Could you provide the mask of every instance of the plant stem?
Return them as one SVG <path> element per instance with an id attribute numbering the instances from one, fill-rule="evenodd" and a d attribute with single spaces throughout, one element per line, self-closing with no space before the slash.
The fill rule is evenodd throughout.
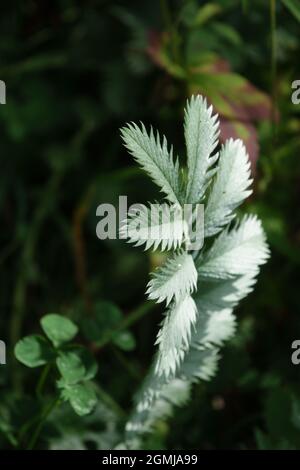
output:
<path id="1" fill-rule="evenodd" d="M 163 19 L 164 22 L 167 29 L 170 30 L 172 29 L 172 20 L 170 11 L 169 7 L 168 2 L 167 0 L 160 0 L 160 7 Z"/>
<path id="2" fill-rule="evenodd" d="M 42 393 L 44 388 L 45 383 L 49 374 L 51 368 L 51 364 L 47 364 L 44 368 L 41 374 L 38 382 L 36 388 L 36 395 L 39 400 L 43 399 Z M 43 411 L 34 416 L 26 422 L 24 424 L 21 428 L 19 434 L 19 440 L 22 441 L 24 437 L 30 428 L 32 426 L 42 418 L 39 418 L 43 415 Z"/>
<path id="3" fill-rule="evenodd" d="M 248 6 L 248 0 L 241 0 L 243 13 L 246 14 L 247 14 Z"/>
<path id="4" fill-rule="evenodd" d="M 117 328 L 112 331 L 98 343 L 97 342 L 97 347 L 100 348 L 104 347 L 106 345 L 111 342 L 111 341 L 117 333 L 127 328 L 133 324 L 138 320 L 148 313 L 153 307 L 155 304 L 150 301 L 146 301 L 148 302 L 143 302 L 138 308 L 131 313 L 121 322 Z"/>
<path id="5" fill-rule="evenodd" d="M 117 349 L 114 345 L 111 345 L 111 349 L 116 358 L 120 363 L 127 371 L 130 376 L 135 380 L 139 382 L 142 378 L 141 376 L 132 364 L 125 356 L 122 352 Z"/>
<path id="6" fill-rule="evenodd" d="M 54 173 L 44 191 L 41 197 L 40 202 L 36 210 L 31 224 L 27 234 L 20 262 L 20 266 L 13 298 L 13 308 L 10 326 L 10 342 L 12 347 L 17 343 L 21 335 L 25 310 L 27 285 L 29 281 L 31 268 L 33 264 L 36 245 L 38 241 L 40 230 L 43 223 L 50 210 L 53 206 L 53 200 L 55 199 L 61 179 L 60 173 Z M 19 379 L 14 367 L 13 369 L 13 379 L 16 387 L 19 387 Z M 13 361 L 11 365 L 15 365 Z"/>
<path id="7" fill-rule="evenodd" d="M 93 185 L 88 188 L 88 190 L 76 208 L 73 215 L 72 230 L 73 242 L 74 258 L 76 281 L 82 296 L 86 310 L 89 314 L 92 310 L 92 299 L 91 299 L 88 287 L 87 265 L 86 252 L 86 246 L 83 231 L 83 224 L 88 212 L 94 192 L 95 186 Z"/>
<path id="8" fill-rule="evenodd" d="M 36 394 L 38 398 L 42 398 L 41 397 L 45 383 L 49 374 L 51 368 L 51 364 L 47 364 L 44 368 L 40 376 L 36 389 Z"/>
<path id="9" fill-rule="evenodd" d="M 30 280 L 30 276 L 31 268 L 34 263 L 34 257 L 42 226 L 49 213 L 53 208 L 59 196 L 59 187 L 68 168 L 68 166 L 54 171 L 47 184 L 43 190 L 35 211 L 33 218 L 28 229 L 21 256 L 15 289 L 13 296 L 13 305 L 9 332 L 11 347 L 13 347 L 20 338 L 22 331 L 23 323 L 25 312 L 27 287 Z M 70 145 L 74 152 L 81 150 L 88 137 L 94 128 L 94 123 L 89 121 L 85 121 L 72 140 Z M 12 357 L 12 377 L 15 388 L 20 390 L 21 386 L 20 375 L 16 367 L 14 357 Z"/>
<path id="10" fill-rule="evenodd" d="M 273 145 L 274 145 L 276 137 L 276 123 L 277 115 L 276 117 L 277 107 L 277 66 L 276 55 L 277 57 L 276 50 L 276 0 L 270 0 L 270 16 L 271 38 L 271 88 L 272 102 L 271 117 L 272 123 Z"/>
<path id="11" fill-rule="evenodd" d="M 60 398 L 56 397 L 55 399 L 46 406 L 44 411 L 42 414 L 41 419 L 30 439 L 27 448 L 27 450 L 31 450 L 34 448 L 41 431 L 44 424 L 50 414 L 60 401 Z"/>
<path id="12" fill-rule="evenodd" d="M 103 402 L 107 404 L 118 416 L 121 420 L 122 419 L 126 418 L 126 414 L 125 412 L 115 400 L 97 383 L 96 386 L 98 395 L 99 395 Z"/>
<path id="13" fill-rule="evenodd" d="M 168 2 L 168 0 L 160 0 L 160 7 L 165 26 L 170 36 L 171 40 L 171 48 L 173 59 L 176 63 L 179 63 L 179 54 L 177 38 L 177 33 L 172 21 L 172 18 Z"/>

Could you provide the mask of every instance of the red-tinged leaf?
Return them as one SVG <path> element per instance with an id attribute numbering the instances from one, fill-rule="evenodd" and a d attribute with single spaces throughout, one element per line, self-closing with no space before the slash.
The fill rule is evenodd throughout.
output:
<path id="1" fill-rule="evenodd" d="M 232 73 L 229 62 L 212 53 L 200 53 L 196 64 L 189 69 L 189 94 L 203 94 L 214 107 L 216 112 L 220 115 L 220 127 L 221 133 L 220 138 L 222 142 L 229 138 L 239 138 L 244 141 L 251 163 L 252 170 L 254 174 L 259 150 L 257 135 L 253 122 L 271 119 L 271 98 L 266 94 L 259 90 L 246 79 L 238 74 Z M 172 76 L 186 79 L 183 71 L 170 60 L 168 51 L 170 38 L 168 35 L 151 32 L 149 36 L 149 43 L 147 51 L 152 61 L 165 70 Z"/>
<path id="2" fill-rule="evenodd" d="M 193 77 L 190 84 L 191 93 L 200 92 L 209 98 L 217 112 L 229 119 L 245 121 L 258 121 L 271 118 L 271 101 L 268 95 L 262 92 L 252 85 L 249 81 L 237 74 L 229 73 L 203 73 Z"/>
<path id="3" fill-rule="evenodd" d="M 190 67 L 190 70 L 193 75 L 206 74 L 210 74 L 230 72 L 231 68 L 229 63 L 225 60 L 213 53 L 209 53 L 205 54 L 201 54 L 197 62 L 197 66 Z"/>
<path id="4" fill-rule="evenodd" d="M 252 121 L 270 120 L 272 115 L 271 106 L 271 99 L 267 94 L 259 90 L 246 79 L 240 75 L 232 72 L 229 62 L 221 58 L 217 54 L 207 52 L 200 52 L 197 58 L 197 64 L 189 69 L 189 86 L 191 94 L 196 93 L 201 93 L 209 99 L 219 114 L 227 119 L 245 122 Z M 168 72 L 171 76 L 182 79 L 186 79 L 186 73 L 181 67 L 172 60 L 170 44 L 171 39 L 169 34 L 165 33 L 159 33 L 153 30 L 148 33 L 149 40 L 148 41 L 147 52 L 151 60 L 161 68 Z"/>
<path id="5" fill-rule="evenodd" d="M 146 52 L 152 61 L 158 66 L 166 71 L 172 76 L 178 78 L 185 78 L 185 73 L 184 69 L 173 61 L 169 52 L 170 42 L 170 36 L 166 33 L 159 33 L 153 30 L 148 33 L 149 39 L 147 49 L 146 47 Z"/>
<path id="6" fill-rule="evenodd" d="M 164 61 L 162 60 L 161 53 L 163 37 L 163 33 L 159 33 L 158 31 L 153 30 L 149 30 L 148 35 L 148 44 L 146 50 L 147 53 L 151 60 L 158 66 L 162 68 L 164 68 Z"/>
<path id="7" fill-rule="evenodd" d="M 266 120 L 270 120 L 272 115 L 272 106 L 270 97 L 266 94 L 260 91 L 253 85 L 249 81 L 245 80 L 244 86 L 241 87 L 240 92 L 243 96 L 243 99 L 240 101 L 243 103 L 242 107 L 245 111 L 245 109 L 250 120 L 257 121 Z"/>
<path id="8" fill-rule="evenodd" d="M 251 164 L 251 169 L 253 174 L 255 173 L 257 158 L 258 158 L 259 146 L 257 137 L 257 133 L 256 129 L 253 124 L 249 123 L 244 123 L 233 121 L 226 120 L 221 118 L 220 123 L 220 140 L 223 144 L 228 138 L 238 139 L 242 139 L 244 143 L 248 153 Z"/>

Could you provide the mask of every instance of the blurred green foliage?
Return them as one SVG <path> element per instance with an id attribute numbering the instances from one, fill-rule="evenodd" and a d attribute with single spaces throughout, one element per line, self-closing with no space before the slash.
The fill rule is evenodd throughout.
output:
<path id="1" fill-rule="evenodd" d="M 38 448 L 80 449 L 113 447 L 120 439 L 123 424 L 130 411 L 133 392 L 138 389 L 151 361 L 154 340 L 161 314 L 160 309 L 144 302 L 144 292 L 149 270 L 160 263 L 160 256 L 132 249 L 122 241 L 99 241 L 96 236 L 96 207 L 103 202 L 117 203 L 120 194 L 127 194 L 130 202 L 145 202 L 155 195 L 152 183 L 137 169 L 121 146 L 118 129 L 127 121 L 141 120 L 160 128 L 176 146 L 179 154 L 184 148 L 180 130 L 184 102 L 191 92 L 200 92 L 207 96 L 224 118 L 223 138 L 239 135 L 245 140 L 252 158 L 256 189 L 246 209 L 254 211 L 262 218 L 272 251 L 272 258 L 261 274 L 256 288 L 238 311 L 239 328 L 236 338 L 226 347 L 218 375 L 212 382 L 195 388 L 192 402 L 166 424 L 160 424 L 144 445 L 148 448 L 207 449 L 229 448 L 240 449 L 300 449 L 300 368 L 291 364 L 291 342 L 300 336 L 299 296 L 300 232 L 299 193 L 300 181 L 300 107 L 291 103 L 291 82 L 300 78 L 299 1 L 223 0 L 216 2 L 189 0 L 131 1 L 17 0 L 1 5 L 0 79 L 6 82 L 7 103 L 0 106 L 0 206 L 1 210 L 0 291 L 1 307 L 0 336 L 7 344 L 7 366 L 0 366 L 0 448 L 28 448 L 31 434 L 41 421 L 44 403 L 55 396 L 55 376 L 43 386 L 43 398 L 34 396 L 39 371 L 27 369 L 13 358 L 13 349 L 22 336 L 38 333 L 40 318 L 49 311 L 56 311 L 80 324 L 79 343 L 88 348 L 97 360 L 99 371 L 95 380 L 99 404 L 91 415 L 78 418 L 66 403 L 58 406 L 43 424 L 37 443 Z M 272 5 L 278 21 L 272 23 Z"/>

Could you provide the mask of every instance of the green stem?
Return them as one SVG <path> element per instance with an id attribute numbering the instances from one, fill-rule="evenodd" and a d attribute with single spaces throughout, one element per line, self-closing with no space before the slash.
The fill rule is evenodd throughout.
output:
<path id="1" fill-rule="evenodd" d="M 40 376 L 36 389 L 36 394 L 38 398 L 41 398 L 42 396 L 43 389 L 48 376 L 51 368 L 51 364 L 47 364 L 44 368 Z"/>
<path id="2" fill-rule="evenodd" d="M 179 53 L 176 28 L 174 27 L 170 10 L 168 0 L 160 0 L 160 6 L 161 12 L 165 25 L 166 28 L 170 35 L 171 41 L 171 49 L 172 55 L 173 60 L 177 63 L 179 63 Z"/>
<path id="3" fill-rule="evenodd" d="M 44 424 L 50 414 L 54 409 L 57 405 L 61 399 L 56 397 L 55 399 L 46 406 L 41 418 L 41 419 L 30 439 L 27 448 L 27 450 L 32 450 L 35 446 Z"/>
<path id="4" fill-rule="evenodd" d="M 160 0 L 160 7 L 163 19 L 164 22 L 167 29 L 170 30 L 171 30 L 172 26 L 172 20 L 170 11 L 169 7 L 168 2 L 167 0 Z"/>
<path id="5" fill-rule="evenodd" d="M 39 419 L 40 415 L 38 414 L 24 423 L 21 427 L 18 434 L 18 440 L 20 443 L 24 442 L 24 439 L 30 428 L 32 426 L 37 422 L 39 421 Z"/>
<path id="6" fill-rule="evenodd" d="M 13 304 L 10 327 L 10 341 L 12 348 L 20 338 L 26 309 L 26 293 L 28 284 L 30 280 L 30 269 L 33 264 L 36 247 L 39 239 L 41 229 L 45 219 L 54 206 L 54 202 L 56 201 L 59 194 L 58 190 L 65 173 L 68 168 L 67 166 L 61 170 L 55 171 L 50 178 L 42 193 L 38 203 L 25 240 L 21 256 L 15 289 L 13 296 Z M 79 131 L 74 137 L 71 142 L 71 150 L 80 151 L 94 127 L 94 123 L 89 121 L 84 121 Z M 12 356 L 12 377 L 15 388 L 20 390 L 21 386 L 20 374 L 15 366 L 16 362 Z"/>
<path id="7" fill-rule="evenodd" d="M 271 85 L 272 105 L 271 116 L 272 124 L 273 144 L 275 143 L 276 135 L 276 122 L 277 100 L 277 66 L 276 55 L 277 57 L 276 48 L 276 0 L 270 0 L 270 16 L 271 38 Z"/>
<path id="8" fill-rule="evenodd" d="M 53 204 L 61 179 L 61 173 L 55 173 L 51 178 L 43 193 L 31 224 L 27 234 L 20 262 L 20 266 L 13 298 L 13 308 L 10 326 L 10 342 L 13 348 L 21 336 L 26 304 L 26 293 L 27 287 L 30 277 L 30 269 L 33 263 L 35 250 L 38 240 L 41 227 Z M 19 378 L 14 367 L 13 372 L 13 379 L 16 387 L 19 387 Z"/>
<path id="9" fill-rule="evenodd" d="M 48 376 L 51 368 L 51 364 L 47 364 L 44 368 L 41 374 L 38 382 L 36 388 L 36 395 L 38 399 L 42 401 L 43 398 L 42 393 Z M 30 428 L 32 426 L 40 420 L 43 415 L 44 411 L 39 412 L 36 416 L 34 416 L 26 422 L 23 425 L 20 430 L 19 435 L 19 441 L 23 441 L 24 436 L 26 435 Z"/>
<path id="10" fill-rule="evenodd" d="M 98 384 L 96 384 L 97 392 L 99 396 L 102 400 L 105 403 L 118 415 L 120 419 L 122 419 L 126 418 L 126 414 L 125 412 L 115 400 Z"/>
<path id="11" fill-rule="evenodd" d="M 111 349 L 116 358 L 128 373 L 133 379 L 140 382 L 141 378 L 142 379 L 141 375 L 140 375 L 132 364 L 131 361 L 127 360 L 127 359 L 124 354 L 114 346 L 112 344 Z"/>
<path id="12" fill-rule="evenodd" d="M 102 348 L 103 347 L 112 341 L 116 334 L 125 329 L 126 329 L 149 312 L 153 307 L 154 303 L 150 301 L 147 301 L 142 304 L 122 321 L 117 328 L 112 331 L 105 337 L 103 339 L 101 342 L 97 343 L 98 348 Z"/>
<path id="13" fill-rule="evenodd" d="M 246 0 L 241 0 L 242 6 L 243 15 L 244 14 L 246 14 L 248 9 L 248 1 Z"/>

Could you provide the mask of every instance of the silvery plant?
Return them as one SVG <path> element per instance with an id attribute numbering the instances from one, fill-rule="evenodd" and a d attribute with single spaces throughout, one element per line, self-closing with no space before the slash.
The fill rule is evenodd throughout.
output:
<path id="1" fill-rule="evenodd" d="M 186 168 L 181 168 L 165 138 L 152 130 L 148 132 L 143 124 L 129 124 L 120 131 L 126 147 L 135 160 L 158 186 L 164 195 L 162 210 L 172 214 L 167 223 L 163 223 L 158 215 L 150 218 L 151 205 L 130 213 L 120 231 L 127 236 L 130 243 L 169 252 L 165 263 L 153 272 L 146 293 L 150 300 L 167 304 L 156 340 L 157 350 L 152 367 L 135 399 L 134 409 L 126 428 L 124 441 L 119 447 L 141 448 L 143 435 L 151 431 L 158 420 L 165 419 L 172 414 L 174 407 L 184 405 L 189 398 L 192 385 L 197 382 L 210 380 L 216 373 L 222 345 L 234 335 L 236 328 L 236 320 L 233 312 L 238 303 L 251 292 L 262 264 L 269 258 L 269 252 L 265 234 L 260 221 L 255 215 L 245 215 L 238 221 L 235 211 L 251 193 L 251 172 L 249 159 L 242 141 L 230 139 L 220 147 L 218 142 L 219 130 L 218 117 L 203 97 L 198 95 L 189 100 L 185 109 L 184 124 L 187 164 Z M 203 231 L 204 243 L 200 250 L 191 249 L 194 216 L 182 220 L 182 209 L 187 203 L 196 207 L 201 203 L 204 208 Z M 153 227 L 153 232 L 161 236 L 147 238 L 149 219 Z"/>

